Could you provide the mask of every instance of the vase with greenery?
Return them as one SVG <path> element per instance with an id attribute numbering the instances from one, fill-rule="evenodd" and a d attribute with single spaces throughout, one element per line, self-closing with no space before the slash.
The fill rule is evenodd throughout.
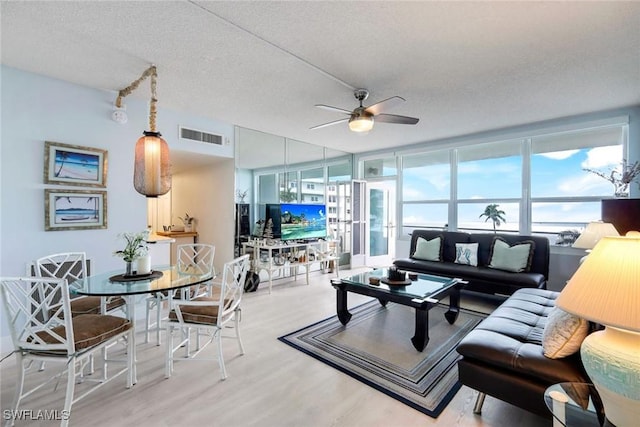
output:
<path id="1" fill-rule="evenodd" d="M 125 276 L 132 275 L 132 262 L 139 258 L 139 257 L 146 256 L 148 252 L 147 240 L 149 232 L 145 230 L 137 233 L 124 233 L 118 236 L 124 239 L 126 243 L 125 248 L 114 252 L 114 255 L 122 257 L 126 264 Z"/>
<path id="2" fill-rule="evenodd" d="M 485 222 L 491 220 L 493 224 L 493 230 L 496 234 L 496 228 L 502 224 L 500 223 L 506 222 L 506 219 L 503 217 L 506 215 L 504 211 L 499 209 L 499 204 L 490 204 L 486 206 L 486 207 L 483 213 L 478 218 L 486 217 Z"/>
<path id="3" fill-rule="evenodd" d="M 187 213 L 186 212 L 184 217 L 178 217 L 182 222 L 184 226 L 184 230 L 185 232 L 189 232 L 193 231 L 194 224 L 195 220 L 195 218 L 191 216 Z"/>
<path id="4" fill-rule="evenodd" d="M 627 163 L 627 159 L 623 159 L 619 167 L 610 170 L 606 172 L 585 168 L 583 170 L 594 174 L 610 182 L 614 185 L 614 195 L 618 198 L 624 198 L 628 197 L 629 191 L 629 185 L 634 182 L 638 183 L 640 188 L 640 160 L 632 164 Z"/>

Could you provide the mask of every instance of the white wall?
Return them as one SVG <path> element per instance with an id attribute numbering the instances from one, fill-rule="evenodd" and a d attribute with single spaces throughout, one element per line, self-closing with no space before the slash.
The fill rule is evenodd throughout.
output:
<path id="1" fill-rule="evenodd" d="M 2 66 L 0 70 L 1 79 L 0 216 L 0 276 L 24 275 L 27 262 L 50 253 L 68 251 L 85 251 L 93 263 L 95 273 L 122 268 L 122 260 L 111 254 L 123 245 L 116 237 L 119 233 L 143 230 L 147 227 L 147 199 L 135 191 L 132 183 L 135 142 L 148 127 L 148 101 L 130 96 L 125 99 L 129 121 L 123 125 L 110 120 L 117 93 L 92 89 Z M 43 180 L 44 142 L 48 141 L 108 149 L 107 202 L 108 228 L 100 230 L 66 231 L 44 231 L 44 188 L 79 189 L 84 187 L 44 185 Z M 232 125 L 221 122 L 158 108 L 157 125 L 172 150 L 190 151 L 232 160 L 234 151 L 234 133 Z M 233 161 L 229 160 L 230 165 L 209 173 L 212 179 L 200 181 L 196 189 L 210 199 L 221 200 L 216 207 L 220 221 L 211 224 L 211 238 L 226 238 L 227 230 L 232 230 L 227 241 L 216 243 L 222 253 L 233 253 Z M 178 129 L 180 125 L 223 135 L 231 144 L 223 146 L 178 141 Z M 3 316 L 1 336 L 8 336 Z M 227 244 L 230 249 L 222 249 Z"/>
<path id="2" fill-rule="evenodd" d="M 173 181 L 172 198 L 172 209 L 175 216 L 183 216 L 185 212 L 196 218 L 196 229 L 199 243 L 213 244 L 216 248 L 214 263 L 217 271 L 221 272 L 224 263 L 233 259 L 234 223 L 234 185 L 228 185 L 233 183 L 234 163 L 232 159 L 224 159 L 214 165 L 187 171 L 175 176 Z M 181 223 L 176 217 L 174 223 Z"/>

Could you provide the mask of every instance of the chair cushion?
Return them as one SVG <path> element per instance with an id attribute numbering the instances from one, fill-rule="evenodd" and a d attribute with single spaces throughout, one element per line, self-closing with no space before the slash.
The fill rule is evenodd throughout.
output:
<path id="1" fill-rule="evenodd" d="M 543 351 L 545 356 L 554 359 L 566 357 L 575 353 L 579 350 L 583 341 L 589 333 L 589 324 L 587 320 L 566 312 L 555 306 L 549 314 L 543 331 L 542 340 Z"/>
<path id="2" fill-rule="evenodd" d="M 192 301 L 206 301 L 211 302 L 211 305 L 179 305 L 184 322 L 200 324 L 215 325 L 217 321 L 218 313 L 218 299 L 209 297 L 198 297 Z M 174 309 L 169 312 L 169 319 L 176 322 L 178 319 Z M 225 300 L 225 305 L 228 303 Z"/>
<path id="3" fill-rule="evenodd" d="M 93 296 L 83 297 L 75 298 L 70 301 L 72 316 L 75 316 L 85 314 L 100 314 L 101 297 Z M 108 312 L 110 311 L 124 305 L 126 301 L 121 297 L 113 297 L 108 299 L 106 307 Z"/>
<path id="4" fill-rule="evenodd" d="M 117 335 L 130 329 L 132 325 L 130 321 L 124 318 L 110 315 L 84 314 L 72 317 L 72 322 L 74 333 L 74 340 L 76 350 L 86 349 L 102 343 Z M 45 332 L 39 332 L 38 335 L 45 343 L 52 344 L 61 343 L 58 339 L 51 335 Z M 66 337 L 65 325 L 61 325 L 52 329 L 53 332 L 61 336 Z M 63 350 L 59 353 L 65 353 Z"/>

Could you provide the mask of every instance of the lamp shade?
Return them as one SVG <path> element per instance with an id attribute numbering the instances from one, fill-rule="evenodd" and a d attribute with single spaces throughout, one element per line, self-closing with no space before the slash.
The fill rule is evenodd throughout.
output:
<path id="1" fill-rule="evenodd" d="M 619 234 L 615 227 L 610 223 L 603 222 L 597 221 L 599 222 L 590 222 L 583 232 L 573 244 L 571 247 L 585 249 L 592 249 L 598 242 L 602 238 L 608 236 L 619 236 Z"/>
<path id="2" fill-rule="evenodd" d="M 153 132 L 145 131 L 143 136 L 137 140 L 135 151 L 134 178 L 134 186 L 137 192 L 148 197 L 156 197 L 167 193 L 171 188 L 171 169 L 168 145 L 159 132 Z"/>
<path id="3" fill-rule="evenodd" d="M 631 331 L 640 332 L 640 236 L 631 234 L 626 237 L 603 237 L 595 246 L 590 254 L 571 278 L 556 300 L 556 306 L 577 316 L 608 326 L 620 328 Z"/>

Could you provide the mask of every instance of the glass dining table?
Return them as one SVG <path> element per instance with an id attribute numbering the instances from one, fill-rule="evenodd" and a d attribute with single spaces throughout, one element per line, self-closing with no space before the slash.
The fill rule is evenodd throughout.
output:
<path id="1" fill-rule="evenodd" d="M 126 300 L 127 316 L 132 322 L 135 328 L 136 313 L 135 315 L 136 297 L 145 294 L 153 294 L 157 292 L 172 291 L 191 286 L 201 284 L 214 279 L 213 274 L 180 269 L 175 266 L 155 266 L 150 274 L 130 277 L 123 276 L 122 271 L 114 271 L 91 275 L 69 283 L 69 291 L 75 295 L 110 297 L 119 295 Z M 138 382 L 134 363 L 133 383 Z M 135 332 L 133 338 L 133 347 L 135 352 Z M 134 361 L 136 360 L 134 353 Z"/>

